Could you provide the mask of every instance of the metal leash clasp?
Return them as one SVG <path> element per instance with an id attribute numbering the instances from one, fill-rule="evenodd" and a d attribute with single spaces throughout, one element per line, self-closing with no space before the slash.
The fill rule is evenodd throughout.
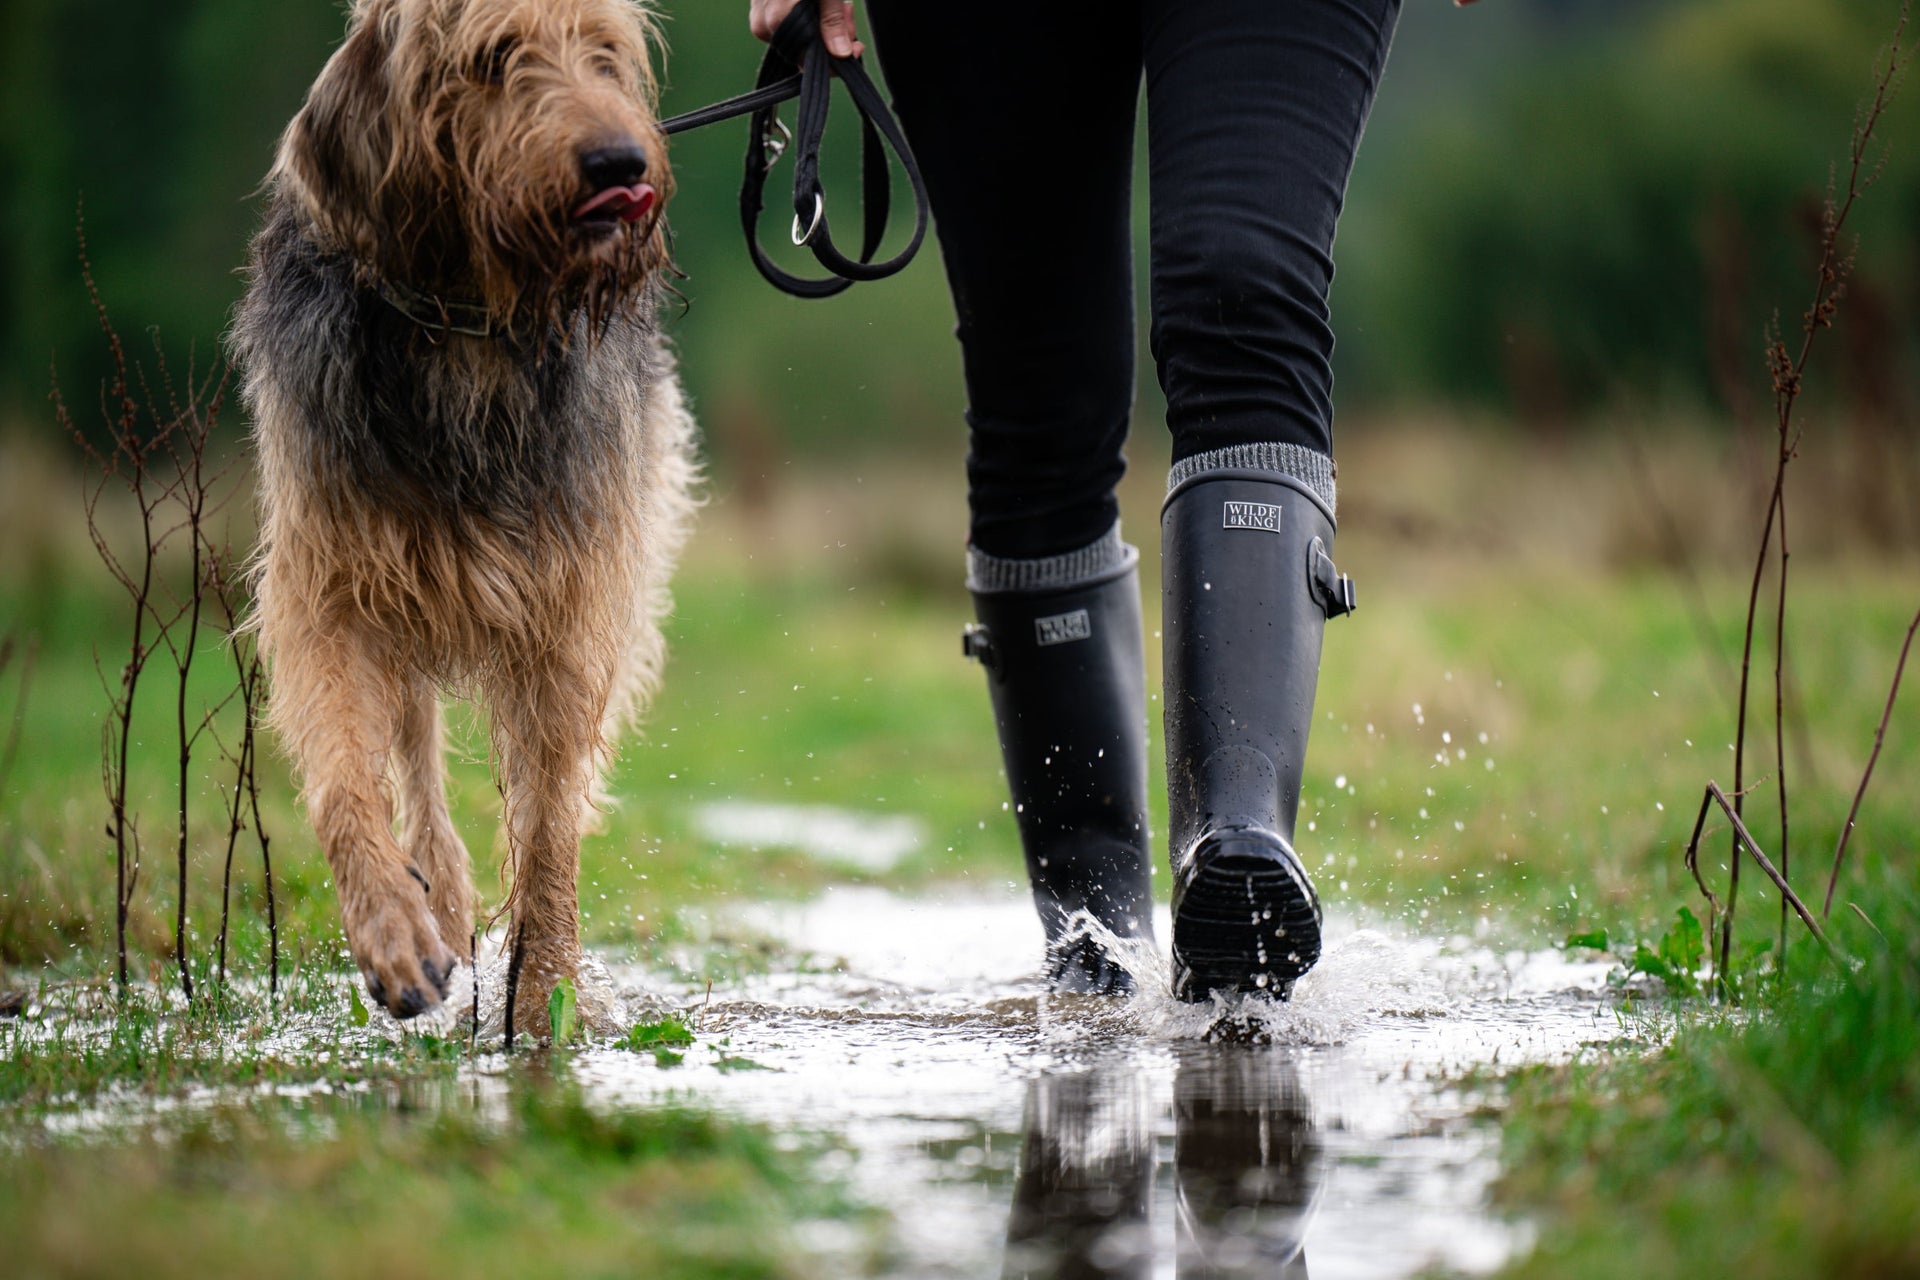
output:
<path id="1" fill-rule="evenodd" d="M 772 116 L 770 126 L 762 135 L 762 143 L 764 159 L 763 173 L 769 173 L 777 164 L 790 144 L 793 136 L 790 130 L 777 114 Z"/>

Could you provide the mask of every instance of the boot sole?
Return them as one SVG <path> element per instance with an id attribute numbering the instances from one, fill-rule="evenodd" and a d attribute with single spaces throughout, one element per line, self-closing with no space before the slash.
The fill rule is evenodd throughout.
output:
<path id="1" fill-rule="evenodd" d="M 1268 832 L 1258 841 L 1239 833 L 1195 853 L 1196 868 L 1182 896 L 1173 924 L 1174 995 L 1184 1002 L 1201 1003 L 1214 991 L 1263 991 L 1278 999 L 1287 999 L 1295 981 L 1315 964 L 1321 953 L 1321 920 L 1317 897 L 1296 858 Z"/>

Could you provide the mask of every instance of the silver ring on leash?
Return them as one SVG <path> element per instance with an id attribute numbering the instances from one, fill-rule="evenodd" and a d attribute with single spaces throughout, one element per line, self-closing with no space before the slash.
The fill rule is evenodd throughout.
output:
<path id="1" fill-rule="evenodd" d="M 801 229 L 799 214 L 794 215 L 791 231 L 792 242 L 796 246 L 806 245 L 820 225 L 824 212 L 824 198 L 823 193 L 816 191 L 815 206 L 812 221 L 803 233 Z"/>

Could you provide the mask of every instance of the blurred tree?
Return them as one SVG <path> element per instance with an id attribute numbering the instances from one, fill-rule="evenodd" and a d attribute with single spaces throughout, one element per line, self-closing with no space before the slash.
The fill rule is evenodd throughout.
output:
<path id="1" fill-rule="evenodd" d="M 1795 306 L 1808 244 L 1804 223 L 1896 7 L 1890 0 L 1500 0 L 1458 11 L 1437 2 L 1410 3 L 1349 198 L 1335 299 L 1343 405 L 1464 401 L 1558 425 L 1618 396 L 1729 404 L 1734 370 L 1753 376 L 1761 328 L 1776 299 Z M 75 209 L 82 196 L 97 272 L 118 315 L 206 352 L 225 325 L 274 140 L 342 30 L 338 0 L 5 0 L 0 26 L 0 428 L 41 425 L 49 362 L 58 354 L 65 387 L 78 398 L 99 380 L 93 326 L 75 268 Z M 787 300 L 761 284 L 740 249 L 735 199 L 745 126 L 733 124 L 676 139 L 675 243 L 688 305 L 673 321 L 691 390 L 699 400 L 726 400 L 729 420 L 755 423 L 750 450 L 719 439 L 721 468 L 874 443 L 959 452 L 959 374 L 937 251 L 929 250 L 906 275 L 823 304 Z M 1876 284 L 1875 303 L 1842 319 L 1880 412 L 1912 375 L 1916 269 L 1910 234 L 1920 203 L 1914 153 L 1920 98 L 1907 97 L 1887 129 L 1899 151 L 1862 215 L 1862 273 Z M 761 54 L 733 5 L 668 4 L 665 111 L 682 110 L 746 87 Z M 854 198 L 857 150 L 840 129 L 830 141 L 829 190 Z M 778 207 L 767 213 L 767 243 L 786 240 Z M 1142 416 L 1158 408 L 1143 359 Z"/>
<path id="2" fill-rule="evenodd" d="M 1884 0 L 1709 0 L 1650 11 L 1648 20 L 1516 61 L 1390 142 L 1391 156 L 1364 155 L 1349 204 L 1363 212 L 1343 229 L 1336 306 L 1342 325 L 1341 367 L 1364 394 L 1413 402 L 1437 395 L 1496 406 L 1530 417 L 1629 397 L 1639 404 L 1678 399 L 1738 413 L 1742 379 L 1761 390 L 1761 334 L 1777 305 L 1788 328 L 1797 324 L 1829 165 L 1844 154 L 1854 109 L 1898 9 Z M 1914 215 L 1920 208 L 1920 167 L 1914 164 L 1920 101 L 1904 96 L 1885 128 L 1892 147 L 1881 183 L 1861 209 L 1859 279 L 1874 286 L 1877 305 L 1841 314 L 1885 368 L 1913 371 Z"/>

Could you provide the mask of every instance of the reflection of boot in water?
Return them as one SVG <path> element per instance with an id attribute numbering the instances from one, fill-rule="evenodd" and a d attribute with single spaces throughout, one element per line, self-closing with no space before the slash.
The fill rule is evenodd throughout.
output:
<path id="1" fill-rule="evenodd" d="M 1308 1103 L 1290 1058 L 1274 1050 L 1222 1048 L 1186 1057 L 1175 1077 L 1177 1200 L 1177 1274 L 1180 1280 L 1224 1280 L 1229 1277 L 1260 1277 L 1264 1280 L 1307 1280 L 1303 1243 L 1322 1179 L 1320 1146 L 1313 1132 Z"/>
<path id="2" fill-rule="evenodd" d="M 1009 1280 L 1147 1277 L 1151 1273 L 1152 1247 L 1147 1218 L 1154 1166 L 1145 1083 L 1134 1073 L 1091 1073 L 1038 1077 L 1030 1083 L 1026 1106 L 1024 1142 L 1009 1224 L 1004 1276 Z"/>

